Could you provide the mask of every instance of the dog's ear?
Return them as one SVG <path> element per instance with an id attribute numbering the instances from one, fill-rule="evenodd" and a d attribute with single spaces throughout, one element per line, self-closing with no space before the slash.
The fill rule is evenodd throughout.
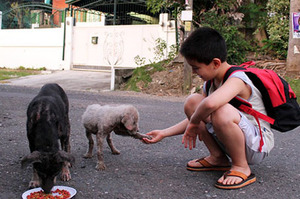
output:
<path id="1" fill-rule="evenodd" d="M 56 161 L 60 163 L 65 162 L 65 161 L 69 162 L 73 165 L 75 162 L 75 157 L 69 153 L 62 150 L 58 151 L 55 155 Z"/>
<path id="2" fill-rule="evenodd" d="M 29 164 L 33 163 L 37 163 L 37 162 L 41 163 L 42 162 L 41 159 L 41 153 L 38 151 L 33 151 L 32 153 L 24 157 L 21 162 L 21 167 L 23 168 Z"/>
<path id="3" fill-rule="evenodd" d="M 129 115 L 131 114 L 126 113 L 128 114 L 124 114 L 121 122 L 123 123 L 127 130 L 128 129 L 129 131 L 133 130 L 134 126 L 133 125 L 133 118 Z"/>

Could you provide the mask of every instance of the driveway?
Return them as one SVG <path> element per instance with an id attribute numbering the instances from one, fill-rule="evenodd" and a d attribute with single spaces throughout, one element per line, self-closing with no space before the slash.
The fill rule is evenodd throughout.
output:
<path id="1" fill-rule="evenodd" d="M 110 72 L 87 71 L 73 70 L 67 70 L 65 71 L 44 71 L 39 75 L 32 75 L 14 79 L 6 80 L 4 84 L 9 85 L 21 86 L 39 88 L 43 85 L 47 83 L 52 83 L 54 82 L 59 84 L 66 90 L 89 91 L 106 91 L 110 90 L 111 76 Z"/>

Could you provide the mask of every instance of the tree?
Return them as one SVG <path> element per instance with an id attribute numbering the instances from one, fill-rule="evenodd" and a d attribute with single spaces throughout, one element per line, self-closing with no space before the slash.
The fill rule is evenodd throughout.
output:
<path id="1" fill-rule="evenodd" d="M 287 57 L 287 72 L 291 74 L 300 75 L 300 38 L 294 38 L 293 34 L 293 30 L 294 32 L 292 21 L 293 23 L 293 13 L 299 12 L 300 6 L 300 0 L 291 0 L 290 3 L 290 23 L 289 21 L 290 26 L 289 31 L 290 29 L 289 36 L 288 54 Z"/>
<path id="2" fill-rule="evenodd" d="M 18 26 L 16 26 L 20 29 L 24 28 L 23 27 L 23 9 L 19 9 L 18 6 L 19 8 L 19 4 L 18 2 L 14 2 L 11 4 L 11 8 L 14 9 L 13 12 L 10 13 L 17 21 Z"/>
<path id="3" fill-rule="evenodd" d="M 29 25 L 30 19 L 30 10 L 31 9 L 22 7 L 22 6 L 25 1 L 23 0 L 0 0 L 0 9 L 3 9 L 3 27 L 8 29 L 19 28 L 30 27 L 30 23 Z"/>
<path id="4" fill-rule="evenodd" d="M 193 12 L 193 24 L 196 28 L 203 26 L 209 26 L 219 31 L 225 39 L 228 47 L 228 61 L 233 64 L 241 63 L 244 61 L 246 52 L 250 48 L 250 44 L 244 39 L 244 35 L 240 33 L 238 28 L 242 25 L 237 24 L 241 22 L 244 15 L 237 10 L 242 6 L 243 0 L 191 0 L 187 1 L 179 0 L 147 0 L 147 5 L 151 12 L 158 12 L 165 9 L 171 9 L 175 5 L 180 7 L 180 9 L 185 9 L 185 3 L 188 3 Z M 182 90 L 184 93 L 189 92 L 191 85 L 192 78 L 191 77 L 191 68 L 185 61 L 184 66 L 184 81 Z M 188 31 L 184 30 L 186 38 L 188 35 Z"/>
<path id="5" fill-rule="evenodd" d="M 147 4 L 148 9 L 153 13 L 158 13 L 162 10 L 167 9 L 173 7 L 178 4 L 184 5 L 184 0 L 147 0 L 146 4 Z"/>

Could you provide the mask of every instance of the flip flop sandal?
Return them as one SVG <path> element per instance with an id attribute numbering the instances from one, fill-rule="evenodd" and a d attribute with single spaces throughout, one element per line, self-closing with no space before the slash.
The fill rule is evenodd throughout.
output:
<path id="1" fill-rule="evenodd" d="M 231 166 L 216 166 L 211 164 L 203 158 L 199 159 L 195 161 L 198 162 L 203 166 L 201 167 L 194 167 L 187 165 L 187 170 L 194 171 L 226 171 L 230 170 Z"/>
<path id="2" fill-rule="evenodd" d="M 225 180 L 227 176 L 232 176 L 239 177 L 243 179 L 240 183 L 231 185 L 225 185 L 221 183 L 217 182 L 215 185 L 215 187 L 222 189 L 236 189 L 241 188 L 250 184 L 254 183 L 256 181 L 256 177 L 254 173 L 253 175 L 252 173 L 248 176 L 247 176 L 243 173 L 236 171 L 228 171 L 224 174 L 224 178 Z"/>

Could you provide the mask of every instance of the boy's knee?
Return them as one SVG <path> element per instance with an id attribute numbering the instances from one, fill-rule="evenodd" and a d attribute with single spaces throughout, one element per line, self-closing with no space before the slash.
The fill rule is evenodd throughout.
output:
<path id="1" fill-rule="evenodd" d="M 189 95 L 185 101 L 184 106 L 184 111 L 188 118 L 192 117 L 191 116 L 194 112 L 198 106 L 201 101 L 202 101 L 204 97 L 202 95 L 198 94 L 191 94 L 190 97 Z"/>
<path id="2" fill-rule="evenodd" d="M 223 106 L 222 106 L 212 113 L 211 116 L 212 123 L 214 127 L 214 128 L 218 128 L 218 127 L 222 128 L 226 126 L 226 125 L 235 121 L 236 120 L 235 117 L 240 115 L 238 113 L 232 106 L 228 104 L 227 104 Z"/>

